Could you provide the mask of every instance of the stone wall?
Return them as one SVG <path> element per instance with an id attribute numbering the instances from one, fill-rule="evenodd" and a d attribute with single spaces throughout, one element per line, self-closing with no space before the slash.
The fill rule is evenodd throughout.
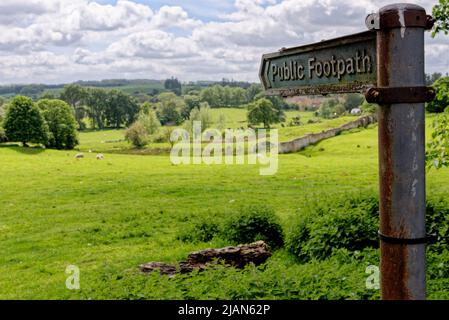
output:
<path id="1" fill-rule="evenodd" d="M 299 151 L 310 145 L 316 144 L 321 141 L 335 136 L 339 134 L 344 131 L 350 130 L 356 128 L 369 126 L 367 125 L 377 122 L 377 117 L 374 115 L 370 115 L 361 117 L 354 121 L 345 124 L 339 127 L 327 130 L 319 133 L 315 133 L 309 134 L 297 139 L 291 141 L 280 143 L 279 148 L 279 154 L 291 153 Z"/>

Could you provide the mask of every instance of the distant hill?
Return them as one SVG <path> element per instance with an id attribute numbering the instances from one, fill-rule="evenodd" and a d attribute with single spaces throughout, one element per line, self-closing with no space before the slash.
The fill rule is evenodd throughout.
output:
<path id="1" fill-rule="evenodd" d="M 164 80 L 140 79 L 134 79 L 130 80 L 126 79 L 104 79 L 106 80 L 94 81 L 85 81 L 81 80 L 73 83 L 86 87 L 90 87 L 110 89 L 119 89 L 128 94 L 136 96 L 143 95 L 156 95 L 165 90 L 164 85 Z M 66 84 L 13 84 L 0 86 L 0 96 L 9 97 L 17 95 L 24 95 L 35 99 L 39 98 L 43 94 L 48 92 L 57 95 L 60 93 Z M 217 84 L 238 87 L 247 88 L 252 84 L 248 82 L 232 81 L 224 79 L 221 81 L 199 81 L 184 83 L 182 85 L 184 90 L 189 91 L 203 88 Z"/>

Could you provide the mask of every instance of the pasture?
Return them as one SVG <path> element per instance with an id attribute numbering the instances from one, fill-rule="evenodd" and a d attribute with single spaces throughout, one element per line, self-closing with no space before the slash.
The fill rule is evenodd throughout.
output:
<path id="1" fill-rule="evenodd" d="M 254 299 L 370 299 L 379 297 L 378 291 L 365 289 L 366 265 L 379 263 L 377 249 L 366 250 L 358 256 L 341 251 L 326 260 L 299 264 L 285 249 L 277 250 L 263 267 L 249 267 L 242 271 L 231 268 L 218 267 L 204 272 L 172 278 L 140 274 L 137 265 L 151 261 L 174 262 L 184 260 L 190 251 L 229 245 L 219 238 L 208 242 L 184 242 L 177 239 L 180 233 L 192 227 L 193 223 L 205 217 L 218 220 L 245 204 L 263 203 L 274 208 L 286 233 L 310 201 L 328 201 L 338 194 L 377 193 L 377 126 L 356 130 L 322 142 L 299 153 L 279 156 L 279 172 L 273 176 L 259 176 L 258 166 L 240 165 L 171 165 L 168 155 L 140 156 L 124 154 L 105 154 L 105 160 L 95 160 L 95 153 L 87 153 L 84 159 L 74 159 L 75 151 L 60 151 L 4 146 L 0 146 L 0 287 L 0 299 Z M 99 149 L 122 137 L 122 131 L 82 132 L 80 150 Z M 430 170 L 427 180 L 428 195 L 432 197 L 447 196 L 449 189 L 449 169 Z M 65 286 L 67 264 L 80 267 L 81 290 L 69 291 Z M 429 298 L 448 298 L 448 280 L 429 281 Z M 117 148 L 123 147 L 122 142 L 118 142 Z"/>

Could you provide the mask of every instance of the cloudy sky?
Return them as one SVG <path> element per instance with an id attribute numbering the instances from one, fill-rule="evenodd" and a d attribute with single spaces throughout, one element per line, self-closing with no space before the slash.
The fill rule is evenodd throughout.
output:
<path id="1" fill-rule="evenodd" d="M 365 30 L 364 17 L 384 5 L 395 1 L 372 0 L 154 0 L 0 0 L 0 83 L 62 83 L 80 80 L 99 80 L 109 78 L 129 78 L 164 79 L 173 75 L 184 81 L 195 80 L 218 80 L 224 77 L 230 79 L 256 81 L 261 55 L 283 47 L 305 44 Z M 426 48 L 426 72 L 449 72 L 449 36 L 439 36 L 432 40 L 428 34 Z M 430 11 L 437 0 L 413 0 Z"/>

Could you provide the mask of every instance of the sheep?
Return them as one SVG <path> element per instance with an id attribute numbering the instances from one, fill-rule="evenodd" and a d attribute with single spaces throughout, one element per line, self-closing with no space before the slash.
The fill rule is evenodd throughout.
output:
<path id="1" fill-rule="evenodd" d="M 84 154 L 83 153 L 79 153 L 75 155 L 75 158 L 78 159 L 84 158 Z"/>
<path id="2" fill-rule="evenodd" d="M 97 154 L 96 159 L 99 160 L 103 160 L 104 158 L 103 154 Z"/>

